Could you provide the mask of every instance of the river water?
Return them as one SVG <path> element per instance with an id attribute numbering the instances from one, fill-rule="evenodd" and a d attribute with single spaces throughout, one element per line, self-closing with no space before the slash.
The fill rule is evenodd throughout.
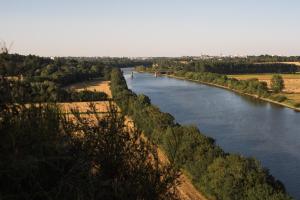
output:
<path id="1" fill-rule="evenodd" d="M 237 94 L 227 90 L 183 80 L 165 77 L 159 77 L 155 78 L 152 74 L 144 73 L 134 73 L 134 77 L 130 78 L 132 69 L 124 69 L 124 75 L 129 88 L 138 94 L 144 94 L 150 97 L 153 104 L 158 106 L 162 111 L 170 113 L 175 117 L 176 121 L 182 124 L 192 124 L 198 126 L 202 133 L 215 139 L 217 144 L 221 146 L 226 152 L 235 153 L 239 153 L 245 156 L 251 156 L 256 158 L 261 161 L 262 165 L 270 170 L 271 174 L 284 183 L 288 193 L 296 199 L 300 199 L 300 113 L 283 107 L 249 97 Z"/>

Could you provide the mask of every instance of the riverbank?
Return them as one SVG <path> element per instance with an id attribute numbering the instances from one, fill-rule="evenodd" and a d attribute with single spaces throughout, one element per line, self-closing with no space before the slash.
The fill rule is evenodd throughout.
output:
<path id="1" fill-rule="evenodd" d="M 154 138 L 171 157 L 177 156 L 175 162 L 188 173 L 198 189 L 213 199 L 243 199 L 254 194 L 259 199 L 272 199 L 281 195 L 280 199 L 286 199 L 280 189 L 279 181 L 266 182 L 265 180 L 278 180 L 262 167 L 275 167 L 271 170 L 277 169 L 282 170 L 283 166 L 276 168 L 276 164 L 267 160 L 270 156 L 274 156 L 275 148 L 286 149 L 279 147 L 280 143 L 290 144 L 286 134 L 299 129 L 290 119 L 295 115 L 300 116 L 296 112 L 271 106 L 258 101 L 253 101 L 251 97 L 246 99 L 225 90 L 221 90 L 214 87 L 206 87 L 186 81 L 178 80 L 174 78 L 159 77 L 155 78 L 153 74 L 147 73 L 136 73 L 131 79 L 132 69 L 123 69 L 123 79 L 121 73 L 114 73 L 112 77 L 112 92 L 119 99 L 126 98 L 117 102 L 123 107 L 145 132 L 148 138 Z M 289 183 L 285 177 L 286 173 L 274 173 L 285 183 Z M 278 160 L 290 160 L 278 151 Z M 288 115 L 285 121 L 280 121 L 283 115 Z M 271 152 L 261 149 L 267 145 Z M 291 123 L 290 129 L 285 130 L 287 126 L 287 122 Z M 258 160 L 252 158 L 258 156 Z M 263 165 L 257 160 L 263 161 Z M 256 184 L 252 185 L 254 179 Z M 124 82 L 125 78 L 128 87 Z M 240 187 L 236 187 L 237 183 Z"/>
<path id="2" fill-rule="evenodd" d="M 276 101 L 269 98 L 260 97 L 260 96 L 253 94 L 242 92 L 238 90 L 233 89 L 222 85 L 211 83 L 203 81 L 190 79 L 183 77 L 176 76 L 172 74 L 173 75 L 167 74 L 161 74 L 164 76 L 171 77 L 169 78 L 174 78 L 182 80 L 186 80 L 189 81 L 203 84 L 220 88 L 235 92 L 241 95 L 245 95 L 248 96 L 271 103 L 288 108 L 293 110 L 297 112 L 300 112 L 300 108 L 287 103 Z M 144 73 L 152 73 L 154 72 L 148 71 L 138 70 L 135 72 Z"/>
<path id="3" fill-rule="evenodd" d="M 183 172 L 179 177 L 179 184 L 176 189 L 177 189 L 180 200 L 207 200 L 207 198 L 197 190 L 188 177 Z M 79 91 L 87 89 L 93 91 L 95 90 L 99 92 L 105 92 L 112 99 L 112 95 L 110 87 L 110 81 L 86 81 L 86 82 L 74 84 L 68 87 Z M 66 103 L 61 105 L 69 110 L 74 107 L 78 108 L 80 112 L 86 112 L 89 107 L 87 102 L 79 102 L 75 103 Z M 162 164 L 170 162 L 166 154 L 162 149 L 158 147 L 157 152 L 158 150 L 158 158 Z M 100 112 L 106 113 L 109 105 L 107 102 L 96 102 L 96 107 L 97 111 L 102 111 Z M 125 116 L 125 122 L 126 126 L 130 129 L 134 128 L 135 124 L 133 120 L 129 116 Z M 120 113 L 120 108 L 113 102 L 112 102 L 117 108 Z M 143 134 L 143 138 L 147 140 L 145 134 Z"/>
<path id="4" fill-rule="evenodd" d="M 231 88 L 216 84 L 205 82 L 197 80 L 189 79 L 181 77 L 180 77 L 173 75 L 163 75 L 172 78 L 180 79 L 181 80 L 185 80 L 189 81 L 203 84 L 220 88 L 225 89 L 231 91 L 232 91 L 241 95 L 245 95 L 248 96 L 261 100 L 268 102 L 285 107 L 289 108 L 295 111 L 300 112 L 300 108 L 297 108 L 293 106 L 283 103 L 272 100 L 267 98 L 259 97 L 256 95 L 251 94 L 247 93 L 244 93 L 237 90 L 231 89 Z"/>

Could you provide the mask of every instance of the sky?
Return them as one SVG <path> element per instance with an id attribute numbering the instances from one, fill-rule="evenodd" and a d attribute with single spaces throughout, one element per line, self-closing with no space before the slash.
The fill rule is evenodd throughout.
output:
<path id="1" fill-rule="evenodd" d="M 46 0 L 0 0 L 0 39 L 8 44 L 12 43 L 11 53 L 34 54 L 42 56 L 128 56 L 132 57 L 155 56 L 198 56 L 203 54 L 216 55 L 259 55 L 263 54 L 280 55 L 300 55 L 300 0 L 294 0 Z"/>

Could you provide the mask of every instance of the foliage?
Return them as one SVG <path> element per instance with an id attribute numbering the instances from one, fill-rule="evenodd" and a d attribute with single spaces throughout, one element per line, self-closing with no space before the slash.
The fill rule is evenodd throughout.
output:
<path id="1" fill-rule="evenodd" d="M 170 115 L 162 112 L 156 107 L 152 105 L 148 98 L 144 96 L 137 95 L 127 88 L 126 82 L 120 70 L 114 69 L 111 75 L 111 86 L 113 97 L 116 102 L 124 113 L 132 117 L 136 124 L 145 134 L 149 139 L 157 143 L 166 153 L 169 159 L 179 167 L 185 170 L 192 179 L 195 186 L 206 195 L 212 199 L 252 199 L 264 199 L 268 200 L 279 199 L 291 199 L 286 193 L 282 184 L 269 174 L 267 170 L 261 167 L 260 163 L 254 159 L 246 158 L 236 155 L 227 154 L 221 148 L 216 145 L 214 140 L 202 134 L 196 127 L 182 126 L 174 122 L 174 118 Z M 228 80 L 226 76 L 212 73 L 190 73 L 179 73 L 184 77 L 203 80 L 218 83 L 235 84 L 234 80 Z M 261 89 L 266 87 L 265 83 L 261 86 L 257 80 L 252 80 L 233 87 L 240 87 L 248 91 L 257 91 L 253 88 Z"/>
<path id="2" fill-rule="evenodd" d="M 283 95 L 274 95 L 270 97 L 271 99 L 277 101 L 278 102 L 282 102 L 288 99 L 287 98 L 287 97 Z"/>
<path id="3" fill-rule="evenodd" d="M 287 57 L 270 59 L 266 58 L 254 57 L 242 58 L 234 57 L 236 58 L 222 57 L 215 57 L 199 59 L 194 57 L 190 57 L 186 58 L 158 58 L 154 60 L 152 67 L 156 70 L 163 70 L 180 71 L 182 70 L 186 72 L 207 72 L 223 74 L 242 74 L 265 73 L 294 73 L 300 70 L 295 64 L 280 63 L 286 61 L 299 61 L 300 59 L 299 57 L 295 58 L 289 58 Z"/>
<path id="4" fill-rule="evenodd" d="M 67 102 L 80 101 L 78 102 L 87 101 L 99 101 L 108 100 L 107 94 L 103 92 L 90 91 L 84 90 L 83 91 L 67 90 L 61 88 L 55 83 L 50 81 L 38 82 L 30 82 L 26 80 L 25 81 L 17 80 L 8 80 L 4 78 L 0 78 L 0 94 L 3 101 L 7 103 L 11 102 L 18 103 L 28 103 L 51 102 Z"/>
<path id="5" fill-rule="evenodd" d="M 212 84 L 225 87 L 241 93 L 244 93 L 254 95 L 258 97 L 269 98 L 275 101 L 282 102 L 288 99 L 283 95 L 275 95 L 269 90 L 266 82 L 260 81 L 258 79 L 238 80 L 234 78 L 230 78 L 225 75 L 215 73 L 205 72 L 195 72 L 189 71 L 187 72 L 182 70 L 177 72 L 176 70 L 172 73 L 177 77 L 198 81 L 205 83 Z M 284 87 L 284 81 L 280 75 L 274 75 L 272 79 L 273 80 L 271 84 L 272 89 L 276 93 L 281 92 Z M 156 68 L 136 68 L 142 71 L 154 72 Z"/>
<path id="6" fill-rule="evenodd" d="M 25 56 L 17 54 L 13 54 L 3 53 L 0 52 L 0 76 L 5 76 L 14 77 L 18 76 L 24 78 L 22 79 L 27 79 L 31 82 L 37 82 L 50 81 L 65 86 L 76 82 L 80 82 L 91 79 L 96 78 L 102 78 L 108 80 L 109 78 L 111 68 L 116 67 L 133 67 L 139 65 L 143 65 L 148 66 L 153 63 L 149 60 L 145 60 L 124 58 L 70 58 L 72 57 L 64 58 L 56 58 L 52 59 L 44 57 L 35 56 L 33 55 Z"/>
<path id="7" fill-rule="evenodd" d="M 87 118 L 83 118 L 74 110 L 75 119 L 63 116 L 55 105 L 29 106 L 5 105 L 1 104 L 0 117 L 0 195 L 0 199 L 178 199 L 175 190 L 178 174 L 176 169 L 170 165 L 161 165 L 158 159 L 156 148 L 148 142 L 142 139 L 140 131 L 124 129 L 124 118 L 118 115 L 115 108 L 111 108 L 107 116 L 97 116 L 95 107 L 91 106 L 90 114 Z"/>
<path id="8" fill-rule="evenodd" d="M 282 77 L 283 76 L 277 75 L 273 75 L 271 81 L 271 88 L 274 92 L 278 93 L 282 91 L 284 88 L 284 81 Z"/>

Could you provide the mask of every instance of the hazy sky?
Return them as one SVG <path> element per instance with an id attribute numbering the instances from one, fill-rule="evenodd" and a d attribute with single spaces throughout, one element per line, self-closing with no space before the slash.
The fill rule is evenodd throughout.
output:
<path id="1" fill-rule="evenodd" d="M 228 54 L 252 54 L 300 55 L 300 0 L 97 0 L 0 0 L 0 38 L 8 43 L 13 42 L 12 52 L 17 52 L 23 54 L 36 54 L 44 56 L 179 56 L 209 54 L 213 55 Z"/>

